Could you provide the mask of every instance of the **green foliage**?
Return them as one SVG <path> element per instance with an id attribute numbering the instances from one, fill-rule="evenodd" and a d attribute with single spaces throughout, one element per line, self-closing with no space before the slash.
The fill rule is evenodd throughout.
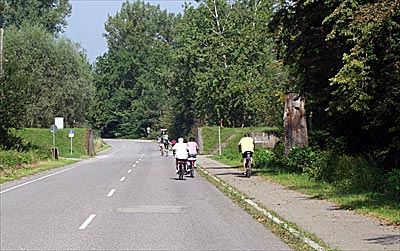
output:
<path id="1" fill-rule="evenodd" d="M 122 5 L 122 9 L 114 17 L 110 17 L 105 25 L 107 33 L 105 34 L 110 51 L 97 59 L 95 73 L 96 95 L 94 105 L 90 108 L 91 124 L 100 131 L 103 137 L 121 137 L 128 138 L 144 136 L 146 127 L 151 126 L 153 133 L 168 125 L 168 115 L 170 110 L 168 97 L 169 93 L 166 87 L 170 81 L 170 52 L 172 44 L 171 33 L 174 20 L 174 16 L 163 11 L 158 7 L 138 1 L 132 3 L 126 2 Z"/>
<path id="2" fill-rule="evenodd" d="M 87 130 L 86 128 L 65 128 L 59 130 L 55 135 L 55 140 L 56 146 L 59 151 L 59 156 L 62 158 L 66 158 L 71 157 L 78 158 L 86 155 L 86 146 L 85 137 Z M 26 128 L 17 131 L 16 134 L 20 137 L 24 139 L 24 142 L 29 142 L 30 147 L 34 149 L 42 149 L 40 150 L 46 154 L 41 157 L 51 158 L 51 149 L 53 146 L 53 136 L 49 129 L 30 128 Z M 73 148 L 73 155 L 70 154 L 70 145 L 69 130 L 74 130 L 74 137 L 72 138 Z"/>
<path id="3" fill-rule="evenodd" d="M 271 168 L 276 166 L 276 163 L 274 162 L 275 158 L 275 153 L 273 150 L 265 149 L 256 149 L 253 157 L 254 165 L 255 168 L 258 168 L 271 169 Z"/>
<path id="4" fill-rule="evenodd" d="M 176 79 L 173 83 L 172 94 L 178 98 L 178 102 L 174 106 L 174 111 L 180 120 L 180 124 L 186 128 L 192 127 L 195 121 L 199 124 L 213 125 L 218 124 L 222 121 L 225 126 L 233 127 L 242 125 L 247 126 L 255 126 L 265 124 L 275 125 L 277 120 L 281 117 L 281 111 L 275 95 L 282 91 L 277 83 L 285 80 L 285 75 L 280 66 L 275 60 L 272 46 L 273 42 L 271 35 L 267 32 L 265 24 L 271 17 L 271 1 L 255 2 L 245 1 L 230 3 L 223 1 L 199 1 L 199 8 L 187 7 L 181 21 L 177 26 L 174 50 L 175 58 Z"/>
<path id="5" fill-rule="evenodd" d="M 33 152 L 19 152 L 15 150 L 12 150 L 8 151 L 0 151 L 0 170 L 1 172 L 5 172 L 7 170 L 15 171 L 16 169 L 20 167 L 24 164 L 28 164 L 32 163 L 35 159 Z"/>
<path id="6" fill-rule="evenodd" d="M 339 191 L 350 191 L 354 192 L 373 191 L 390 194 L 394 194 L 398 193 L 399 181 L 398 171 L 391 172 L 385 176 L 382 170 L 362 157 L 354 157 L 346 155 L 338 155 L 328 151 L 320 151 L 307 147 L 303 149 L 299 148 L 292 148 L 288 155 L 284 155 L 283 147 L 280 146 L 273 150 L 257 150 L 254 157 L 256 167 L 258 168 L 281 172 L 286 172 L 306 175 L 311 179 L 329 183 Z"/>
<path id="7" fill-rule="evenodd" d="M 400 10 L 399 2 L 390 0 L 380 1 L 337 0 L 321 1 L 295 0 L 297 1 L 283 1 L 278 4 L 272 21 L 269 26 L 276 36 L 276 46 L 279 57 L 290 70 L 291 82 L 287 85 L 288 91 L 293 90 L 303 92 L 308 100 L 307 109 L 313 130 L 326 131 L 331 143 L 339 140 L 339 144 L 334 144 L 331 150 L 353 156 L 364 155 L 372 162 L 377 162 L 385 172 L 398 167 L 400 146 L 398 137 L 400 130 L 399 116 L 392 116 L 399 113 L 400 109 L 397 104 L 399 99 L 399 59 L 400 51 L 399 22 Z M 322 137 L 322 141 L 315 144 L 325 148 Z"/>
<path id="8" fill-rule="evenodd" d="M 392 193 L 395 196 L 400 196 L 400 169 L 393 169 L 392 171 L 386 174 L 386 177 L 387 183 L 385 188 L 388 193 Z"/>
<path id="9" fill-rule="evenodd" d="M 71 13 L 72 6 L 69 2 L 69 0 L 15 0 L 11 1 L 4 1 L 4 10 L 1 11 L 0 27 L 4 27 L 7 28 L 11 26 L 21 27 L 26 24 L 41 25 L 49 32 L 54 35 L 62 31 L 63 27 L 65 27 L 67 23 L 66 19 Z"/>
<path id="10" fill-rule="evenodd" d="M 10 177 L 17 174 L 17 172 L 23 172 L 24 169 L 29 169 L 40 161 L 48 160 L 52 158 L 51 151 L 53 144 L 52 134 L 49 129 L 28 128 L 24 129 L 16 130 L 11 130 L 10 135 L 13 135 L 19 139 L 13 146 L 13 150 L 0 150 L 0 170 L 1 176 Z M 57 132 L 55 140 L 59 153 L 59 158 L 78 158 L 86 155 L 86 146 L 85 135 L 88 129 L 82 128 L 75 128 L 74 131 L 75 136 L 73 139 L 73 154 L 70 153 L 70 139 L 68 136 L 69 129 L 62 129 Z"/>
<path id="11" fill-rule="evenodd" d="M 10 95 L 2 96 L 1 110 L 9 110 L 3 116 L 8 116 L 12 122 L 7 127 L 50 127 L 54 122 L 54 117 L 64 117 L 67 124 L 72 126 L 74 122 L 83 124 L 85 120 L 87 107 L 91 104 L 92 89 L 92 76 L 91 67 L 84 56 L 79 50 L 79 46 L 64 38 L 56 40 L 40 26 L 23 25 L 20 29 L 11 26 L 7 31 L 4 39 L 5 51 L 7 58 L 5 68 L 4 87 L 1 91 Z"/>

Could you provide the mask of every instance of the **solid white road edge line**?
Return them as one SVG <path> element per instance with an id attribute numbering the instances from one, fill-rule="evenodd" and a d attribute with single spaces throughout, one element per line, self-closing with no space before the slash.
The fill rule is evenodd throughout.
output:
<path id="1" fill-rule="evenodd" d="M 294 235 L 303 239 L 304 242 L 315 250 L 320 251 L 325 251 L 325 249 L 319 245 L 317 243 L 306 237 L 301 237 L 300 233 L 296 230 L 288 226 L 287 224 L 276 217 L 275 217 L 267 211 L 259 206 L 258 204 L 253 201 L 249 199 L 245 199 L 245 198 L 242 194 L 241 199 L 243 200 L 258 211 L 262 213 L 268 218 L 273 221 L 277 224 L 283 226 L 283 228 L 287 230 Z M 237 193 L 230 185 L 219 179 L 204 169 L 199 166 L 198 166 L 205 174 L 211 177 L 217 182 L 226 187 L 231 191 L 237 194 Z"/>
<path id="2" fill-rule="evenodd" d="M 79 230 L 83 230 L 87 228 L 86 227 L 91 223 L 91 221 L 95 218 L 96 214 L 91 214 L 79 228 Z"/>
<path id="3" fill-rule="evenodd" d="M 107 197 L 111 197 L 114 193 L 116 190 L 117 189 L 114 189 L 110 190 L 110 191 L 107 195 Z"/>
<path id="4" fill-rule="evenodd" d="M 23 186 L 36 182 L 49 177 L 71 170 L 81 165 L 76 165 L 76 166 L 65 169 L 58 172 L 53 173 L 39 178 L 37 179 L 32 180 L 10 188 L 0 191 L 0 194 L 10 191 Z"/>

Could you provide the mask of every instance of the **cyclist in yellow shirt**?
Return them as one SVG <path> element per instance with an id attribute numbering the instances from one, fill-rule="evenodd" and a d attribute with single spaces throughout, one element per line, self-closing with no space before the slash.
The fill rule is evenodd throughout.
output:
<path id="1" fill-rule="evenodd" d="M 254 151 L 254 141 L 252 137 L 251 138 L 249 133 L 245 133 L 243 139 L 242 137 L 238 143 L 238 148 L 240 153 L 241 152 L 242 153 L 243 163 L 244 173 L 246 173 L 246 166 L 245 168 L 247 152 L 249 152 L 251 157 L 250 163 L 252 164 L 253 158 L 252 158 Z"/>

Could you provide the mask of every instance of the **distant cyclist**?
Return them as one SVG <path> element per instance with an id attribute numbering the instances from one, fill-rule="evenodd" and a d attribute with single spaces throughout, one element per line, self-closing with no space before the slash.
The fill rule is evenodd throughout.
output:
<path id="1" fill-rule="evenodd" d="M 198 145 L 196 142 L 194 137 L 192 137 L 188 140 L 190 141 L 187 143 L 189 151 L 189 157 L 196 158 L 197 158 L 198 150 L 199 150 Z"/>
<path id="2" fill-rule="evenodd" d="M 160 149 L 161 154 L 163 157 L 164 153 L 164 141 L 163 136 L 158 136 L 158 142 Z"/>
<path id="3" fill-rule="evenodd" d="M 169 150 L 169 145 L 170 143 L 168 139 L 169 138 L 165 138 L 163 142 L 164 146 L 165 149 L 168 150 Z"/>
<path id="4" fill-rule="evenodd" d="M 238 144 L 239 153 L 240 151 L 242 154 L 243 161 L 244 175 L 246 172 L 246 161 L 247 153 L 250 153 L 251 158 L 250 162 L 252 166 L 253 160 L 253 158 L 252 158 L 254 151 L 254 141 L 252 137 L 251 138 L 249 133 L 245 133 L 243 138 L 241 138 Z"/>

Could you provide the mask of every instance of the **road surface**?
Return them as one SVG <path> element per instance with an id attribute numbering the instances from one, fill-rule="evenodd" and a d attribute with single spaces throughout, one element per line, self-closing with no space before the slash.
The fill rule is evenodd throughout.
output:
<path id="1" fill-rule="evenodd" d="M 112 147 L 95 158 L 84 160 L 78 163 L 13 182 L 2 184 L 0 192 L 1 205 L 0 232 L 0 250 L 7 250 L 291 250 L 288 246 L 227 198 L 216 188 L 198 175 L 193 179 L 187 176 L 184 180 L 178 180 L 175 174 L 173 156 L 165 157 L 161 156 L 156 143 L 148 141 L 128 140 L 107 140 Z"/>

